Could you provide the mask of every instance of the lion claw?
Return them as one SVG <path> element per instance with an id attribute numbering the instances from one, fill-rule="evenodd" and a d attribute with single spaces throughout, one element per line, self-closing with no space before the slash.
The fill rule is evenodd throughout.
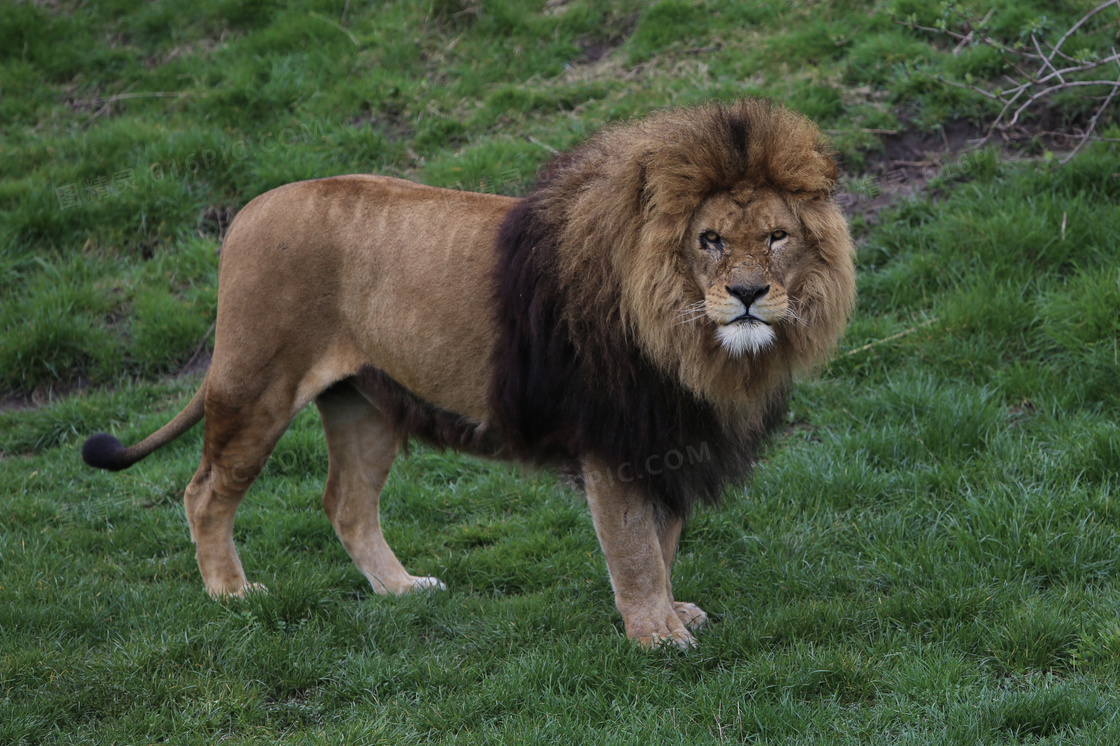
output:
<path id="1" fill-rule="evenodd" d="M 246 598 L 251 594 L 259 593 L 265 595 L 269 593 L 268 589 L 264 584 L 258 583 L 250 583 L 246 582 L 234 590 L 226 592 L 222 591 L 208 591 L 209 595 L 213 598 L 219 599 L 224 597 L 242 599 Z"/>
<path id="2" fill-rule="evenodd" d="M 670 601 L 670 605 L 661 612 L 656 613 L 652 619 L 647 617 L 644 621 L 640 619 L 630 619 L 627 623 L 627 631 L 629 636 L 637 641 L 643 648 L 650 649 L 666 646 L 674 646 L 679 649 L 684 650 L 695 648 L 697 643 L 692 631 L 700 628 L 707 621 L 707 615 L 694 604 Z"/>
<path id="3" fill-rule="evenodd" d="M 638 638 L 638 642 L 640 646 L 646 649 L 654 649 L 662 647 L 675 647 L 681 650 L 690 650 L 697 647 L 697 643 L 694 636 L 686 630 L 678 633 L 670 633 L 666 634 L 656 633 L 646 636 Z"/>

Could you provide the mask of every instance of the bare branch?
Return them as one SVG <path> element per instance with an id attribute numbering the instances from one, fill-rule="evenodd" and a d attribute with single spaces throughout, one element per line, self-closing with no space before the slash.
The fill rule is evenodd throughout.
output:
<path id="1" fill-rule="evenodd" d="M 1079 135 L 1076 146 L 1061 162 L 1068 162 L 1090 139 L 1101 140 L 1093 134 L 1120 89 L 1120 74 L 1114 79 L 1092 79 L 1090 73 L 1115 63 L 1120 69 L 1120 53 L 1113 47 L 1109 56 L 1097 59 L 1074 58 L 1062 50 L 1063 46 L 1096 15 L 1109 8 L 1120 10 L 1120 0 L 1107 0 L 1085 14 L 1062 35 L 1056 44 L 1051 45 L 1034 33 L 1016 45 L 1009 45 L 980 32 L 991 16 L 991 11 L 977 23 L 959 11 L 952 10 L 963 32 L 945 28 L 933 28 L 910 21 L 896 21 L 912 29 L 949 37 L 957 42 L 953 50 L 954 54 L 966 47 L 982 44 L 997 50 L 1002 60 L 1018 77 L 1008 74 L 1002 76 L 1010 85 L 1001 88 L 993 84 L 957 83 L 938 74 L 930 77 L 946 85 L 970 91 L 1002 105 L 998 114 L 990 124 L 986 135 L 977 145 L 982 146 L 998 133 L 1006 137 L 1025 113 L 1042 100 L 1058 92 L 1082 88 L 1107 89 L 1107 94 L 1082 96 L 1083 100 L 1102 101 L 1083 133 Z"/>
<path id="2" fill-rule="evenodd" d="M 1108 7 L 1115 6 L 1120 10 L 1120 0 L 1106 0 L 1106 1 L 1090 11 L 1076 23 L 1062 36 L 1054 47 L 1055 54 L 1059 51 L 1066 41 L 1091 18 Z"/>
<path id="3" fill-rule="evenodd" d="M 1044 68 L 1049 67 L 1058 78 L 1064 82 L 1061 71 L 1058 71 L 1053 64 L 1052 57 L 1045 56 L 1041 49 L 1041 48 L 1036 37 L 1032 32 L 1031 36 L 1031 40 L 1044 64 Z"/>
<path id="4" fill-rule="evenodd" d="M 1059 162 L 1064 165 L 1078 153 L 1092 134 L 1098 122 L 1101 115 L 1106 109 L 1120 86 L 1120 78 L 1113 87 L 1099 109 L 1094 115 L 1091 120 L 1084 137 L 1078 143 L 1072 151 Z M 1113 48 L 1113 57 L 1116 58 L 1116 49 Z M 1120 68 L 1120 59 L 1116 63 Z"/>
<path id="5" fill-rule="evenodd" d="M 1017 109 L 1011 120 L 1006 123 L 1007 127 L 1014 126 L 1023 112 L 1032 104 L 1053 92 L 1076 87 L 1108 85 L 1113 87 L 1113 90 L 1120 85 L 1120 80 L 1112 81 L 1094 80 L 1092 81 L 1071 81 L 1061 84 L 1051 86 L 1031 95 L 1029 99 Z"/>

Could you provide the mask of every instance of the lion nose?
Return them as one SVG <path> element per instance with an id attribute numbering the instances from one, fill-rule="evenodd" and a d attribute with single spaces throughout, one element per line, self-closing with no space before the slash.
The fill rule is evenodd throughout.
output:
<path id="1" fill-rule="evenodd" d="M 770 285 L 736 285 L 725 288 L 730 294 L 744 304 L 744 308 L 749 309 L 753 303 L 767 294 L 770 289 Z"/>

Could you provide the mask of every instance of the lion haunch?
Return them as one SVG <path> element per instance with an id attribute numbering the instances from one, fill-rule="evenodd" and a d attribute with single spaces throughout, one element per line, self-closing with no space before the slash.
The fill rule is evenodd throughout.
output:
<path id="1" fill-rule="evenodd" d="M 666 640 L 686 647 L 707 617 L 696 605 L 674 600 L 670 574 L 682 525 L 697 502 L 711 502 L 748 476 L 759 446 L 782 416 L 792 377 L 827 359 L 854 303 L 853 248 L 843 216 L 830 196 L 837 170 L 819 130 L 801 115 L 759 100 L 730 104 L 671 110 L 607 129 L 551 164 L 525 199 L 435 189 L 381 176 L 347 176 L 289 184 L 252 200 L 233 221 L 221 252 L 215 348 L 210 370 L 189 404 L 162 429 L 128 449 L 108 435 L 94 435 L 82 455 L 97 468 L 124 469 L 206 418 L 202 461 L 185 494 L 186 513 L 207 592 L 240 596 L 259 587 L 247 581 L 232 540 L 233 513 L 293 417 L 312 401 L 320 411 L 330 454 L 324 509 L 352 559 L 379 593 L 443 587 L 436 578 L 410 576 L 384 541 L 378 517 L 379 497 L 393 459 L 410 436 L 457 450 L 561 466 L 583 485 L 627 634 L 647 645 Z"/>

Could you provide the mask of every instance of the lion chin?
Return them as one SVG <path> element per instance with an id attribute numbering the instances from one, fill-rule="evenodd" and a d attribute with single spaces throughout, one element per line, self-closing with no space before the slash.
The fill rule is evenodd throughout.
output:
<path id="1" fill-rule="evenodd" d="M 747 479 L 770 432 L 782 421 L 793 375 L 827 360 L 854 304 L 853 248 L 846 222 L 832 197 L 836 167 L 818 129 L 802 116 L 766 101 L 670 110 L 608 128 L 547 166 L 533 191 L 523 199 L 438 189 L 384 177 L 355 175 L 288 184 L 259 196 L 243 208 L 228 230 L 221 252 L 214 351 L 207 376 L 186 407 L 158 431 L 128 448 L 110 434 L 93 435 L 82 448 L 85 462 L 104 469 L 125 469 L 205 419 L 201 461 L 184 494 L 185 511 L 206 591 L 215 596 L 241 596 L 264 587 L 248 581 L 232 538 L 235 511 L 295 415 L 312 402 L 321 416 L 329 458 L 323 507 L 342 544 L 377 594 L 444 588 L 436 577 L 410 575 L 384 540 L 378 502 L 393 462 L 409 439 L 479 455 L 561 467 L 584 489 L 626 634 L 642 644 L 690 646 L 707 617 L 697 605 L 675 599 L 670 576 L 682 526 L 697 504 L 712 504 Z"/>
<path id="2" fill-rule="evenodd" d="M 743 320 L 720 326 L 716 332 L 719 341 L 732 357 L 739 357 L 745 354 L 757 355 L 772 345 L 776 339 L 776 333 L 765 322 L 750 320 Z"/>

